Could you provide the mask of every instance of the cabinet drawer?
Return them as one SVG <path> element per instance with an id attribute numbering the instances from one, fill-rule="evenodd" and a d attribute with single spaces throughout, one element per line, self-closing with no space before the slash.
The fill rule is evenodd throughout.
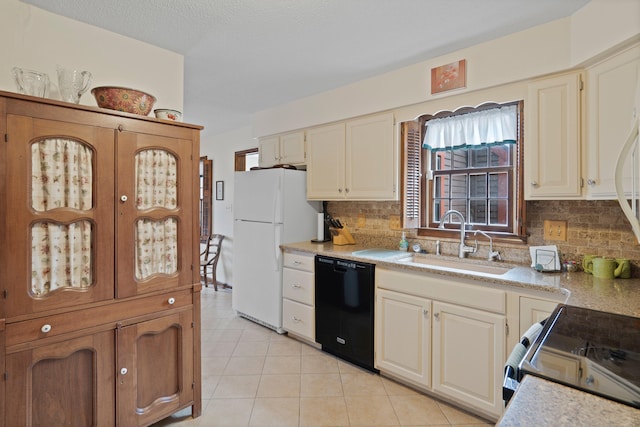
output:
<path id="1" fill-rule="evenodd" d="M 376 272 L 376 287 L 435 300 L 446 302 L 501 314 L 506 314 L 506 291 L 483 286 L 481 282 L 474 282 L 464 279 L 448 279 L 444 276 L 435 274 L 423 273 L 418 274 L 395 270 L 390 270 L 379 268 Z"/>
<path id="2" fill-rule="evenodd" d="M 315 308 L 285 299 L 283 301 L 283 328 L 288 331 L 309 339 L 315 342 Z"/>
<path id="3" fill-rule="evenodd" d="M 311 272 L 296 270 L 288 268 L 283 268 L 283 297 L 305 304 L 313 306 L 315 297 L 314 292 L 314 280 L 315 282 L 314 274 Z"/>
<path id="4" fill-rule="evenodd" d="M 127 319 L 156 314 L 161 315 L 166 310 L 189 306 L 192 302 L 192 289 L 187 289 L 148 297 L 125 300 L 116 300 L 112 303 L 91 308 L 7 324 L 6 329 L 6 347 L 61 335 L 101 325 L 109 325 L 115 329 L 117 323 L 127 323 Z"/>
<path id="5" fill-rule="evenodd" d="M 283 260 L 284 267 L 287 267 L 310 272 L 314 272 L 314 257 L 310 255 L 306 255 L 295 253 L 285 253 L 284 256 L 284 262 Z"/>

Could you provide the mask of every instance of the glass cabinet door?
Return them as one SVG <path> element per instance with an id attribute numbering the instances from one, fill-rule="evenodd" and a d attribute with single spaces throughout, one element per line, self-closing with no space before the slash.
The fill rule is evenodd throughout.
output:
<path id="1" fill-rule="evenodd" d="M 6 316 L 11 317 L 114 298 L 113 275 L 114 268 L 113 255 L 114 241 L 113 232 L 114 212 L 113 195 L 114 145 L 113 130 L 13 115 L 8 115 L 7 176 L 7 209 L 12 210 L 11 223 L 7 224 L 8 268 Z"/>
<path id="2" fill-rule="evenodd" d="M 192 272 L 192 199 L 193 195 L 192 158 L 190 141 L 167 137 L 123 131 L 117 134 L 118 167 L 117 180 L 118 213 L 117 218 L 117 276 L 116 295 L 120 298 L 191 284 Z"/>

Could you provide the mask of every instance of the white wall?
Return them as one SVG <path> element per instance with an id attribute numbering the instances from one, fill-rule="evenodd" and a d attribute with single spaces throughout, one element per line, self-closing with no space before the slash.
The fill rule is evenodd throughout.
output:
<path id="1" fill-rule="evenodd" d="M 94 80 L 89 88 L 105 85 L 130 87 L 150 93 L 158 99 L 154 108 L 171 108 L 183 110 L 183 59 L 181 55 L 86 24 L 53 14 L 16 0 L 0 0 L 0 7 L 0 74 L 0 90 L 18 92 L 10 70 L 15 66 L 47 73 L 54 85 L 49 97 L 58 100 L 56 64 L 91 72 Z M 89 91 L 82 96 L 80 104 L 96 106 L 95 100 Z M 188 112 L 185 112 L 185 121 L 188 121 Z"/>
<path id="2" fill-rule="evenodd" d="M 233 241 L 233 185 L 235 158 L 235 152 L 257 147 L 257 142 L 252 136 L 252 128 L 248 126 L 227 133 L 215 135 L 209 135 L 205 129 L 201 135 L 201 156 L 206 156 L 213 161 L 213 181 L 224 181 L 224 200 L 220 201 L 213 199 L 213 232 L 226 235 L 217 268 L 217 281 L 233 285 L 232 269 Z"/>
<path id="3" fill-rule="evenodd" d="M 501 85 L 572 68 L 609 49 L 640 35 L 640 0 L 593 0 L 583 8 L 570 17 L 535 27 L 449 54 L 336 89 L 261 111 L 255 114 L 253 120 L 253 135 L 264 136 L 376 112 L 395 109 Z M 430 71 L 433 67 L 446 64 L 461 59 L 467 59 L 467 88 L 436 95 L 430 95 Z"/>

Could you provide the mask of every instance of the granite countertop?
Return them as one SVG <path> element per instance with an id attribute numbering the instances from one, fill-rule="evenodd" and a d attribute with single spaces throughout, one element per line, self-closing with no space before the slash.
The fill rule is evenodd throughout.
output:
<path id="1" fill-rule="evenodd" d="M 499 285 L 511 288 L 516 292 L 518 288 L 531 289 L 565 295 L 567 304 L 629 316 L 640 317 L 640 279 L 599 279 L 582 272 L 540 273 L 528 266 L 508 264 L 496 261 L 490 265 L 514 266 L 504 275 L 498 275 L 447 269 L 432 268 L 427 265 L 402 262 L 391 260 L 385 261 L 355 256 L 351 253 L 369 248 L 358 245 L 334 245 L 330 242 L 316 244 L 306 241 L 281 246 L 284 251 L 316 254 L 372 263 L 387 268 L 401 269 L 422 273 L 438 274 L 470 280 L 489 286 Z M 465 262 L 480 263 L 490 262 L 469 257 Z M 457 258 L 444 257 L 457 261 Z"/>
<path id="2" fill-rule="evenodd" d="M 496 425 L 500 427 L 511 426 L 530 426 L 534 427 L 553 426 L 578 426 L 601 425 L 632 426 L 638 426 L 640 418 L 640 410 L 575 389 L 534 376 L 526 375 L 523 379 L 501 418 Z"/>

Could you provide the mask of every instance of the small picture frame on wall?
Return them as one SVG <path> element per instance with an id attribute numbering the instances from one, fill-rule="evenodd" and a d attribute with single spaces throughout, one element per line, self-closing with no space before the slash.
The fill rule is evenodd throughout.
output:
<path id="1" fill-rule="evenodd" d="M 466 87 L 466 60 L 464 59 L 437 67 L 431 69 L 431 94 L 433 94 Z"/>
<path id="2" fill-rule="evenodd" d="M 216 200 L 224 200 L 224 181 L 216 181 Z"/>

